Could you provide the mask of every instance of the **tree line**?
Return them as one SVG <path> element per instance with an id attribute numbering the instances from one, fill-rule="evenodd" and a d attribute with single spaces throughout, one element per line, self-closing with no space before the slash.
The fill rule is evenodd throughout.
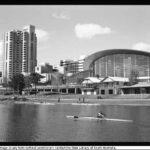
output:
<path id="1" fill-rule="evenodd" d="M 14 90 L 14 92 L 18 93 L 18 94 L 22 95 L 22 91 L 26 88 L 30 88 L 33 83 L 35 87 L 35 92 L 36 90 L 36 86 L 40 80 L 42 77 L 43 79 L 43 76 L 37 73 L 31 73 L 31 74 L 27 76 L 23 76 L 25 75 L 19 73 L 19 74 L 14 75 L 11 79 L 10 77 L 10 81 L 8 82 L 8 86 Z M 35 93 L 36 95 L 36 92 Z"/>

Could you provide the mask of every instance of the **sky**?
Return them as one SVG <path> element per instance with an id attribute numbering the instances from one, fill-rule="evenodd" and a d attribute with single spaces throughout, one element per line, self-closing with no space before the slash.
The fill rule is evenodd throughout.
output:
<path id="1" fill-rule="evenodd" d="M 96 52 L 107 49 L 121 48 L 124 49 L 138 49 L 150 51 L 150 5 L 85 5 L 0 5 L 0 47 L 1 47 L 3 38 L 5 32 L 15 29 L 22 30 L 24 26 L 30 25 L 35 25 L 36 29 L 37 39 L 37 56 L 38 64 L 41 64 L 47 62 L 53 65 L 59 65 L 60 60 L 71 59 L 77 59 L 83 55 L 89 55 Z"/>

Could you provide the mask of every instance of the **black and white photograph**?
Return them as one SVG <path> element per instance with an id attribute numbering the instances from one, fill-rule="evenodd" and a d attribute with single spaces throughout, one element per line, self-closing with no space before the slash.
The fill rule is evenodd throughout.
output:
<path id="1" fill-rule="evenodd" d="M 66 143 L 70 142 L 89 143 L 110 143 L 116 143 L 129 142 L 137 143 L 150 142 L 150 5 L 0 5 L 0 142 L 44 142 L 53 143 L 61 142 Z"/>

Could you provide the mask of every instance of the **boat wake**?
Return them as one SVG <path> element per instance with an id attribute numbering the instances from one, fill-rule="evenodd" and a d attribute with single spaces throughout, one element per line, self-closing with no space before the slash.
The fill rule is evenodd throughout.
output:
<path id="1" fill-rule="evenodd" d="M 36 105 L 56 105 L 53 103 L 46 103 L 34 102 L 18 102 L 20 101 L 17 102 L 16 100 L 15 104 L 23 104 Z"/>
<path id="2" fill-rule="evenodd" d="M 80 105 L 93 106 L 97 106 L 101 104 L 97 104 L 85 103 L 72 103 L 72 105 Z"/>
<path id="3" fill-rule="evenodd" d="M 77 117 L 73 116 L 65 116 L 68 118 L 78 120 L 99 120 L 104 121 L 102 120 L 107 121 L 113 121 L 126 122 L 133 122 L 133 120 L 117 119 L 111 118 L 104 118 L 90 117 L 79 117 L 75 116 Z"/>

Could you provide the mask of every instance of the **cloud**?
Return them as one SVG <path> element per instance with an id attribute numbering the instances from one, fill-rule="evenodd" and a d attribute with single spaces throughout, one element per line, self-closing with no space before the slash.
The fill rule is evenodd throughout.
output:
<path id="1" fill-rule="evenodd" d="M 141 42 L 134 44 L 132 48 L 136 50 L 140 50 L 149 51 L 150 53 L 150 44 L 144 43 L 145 42 Z"/>
<path id="2" fill-rule="evenodd" d="M 40 29 L 36 29 L 36 31 L 35 31 L 37 36 L 37 40 L 38 42 L 47 41 L 49 39 L 49 35 L 47 31 Z"/>
<path id="3" fill-rule="evenodd" d="M 77 24 L 75 27 L 75 33 L 78 38 L 87 38 L 89 39 L 95 36 L 95 35 L 106 34 L 110 34 L 112 32 L 110 28 L 108 27 L 103 27 L 97 24 L 92 24 L 92 23 L 90 24 Z"/>
<path id="4" fill-rule="evenodd" d="M 67 20 L 71 18 L 66 14 L 63 12 L 61 13 L 57 14 L 59 13 L 53 13 L 52 16 L 53 18 Z"/>

